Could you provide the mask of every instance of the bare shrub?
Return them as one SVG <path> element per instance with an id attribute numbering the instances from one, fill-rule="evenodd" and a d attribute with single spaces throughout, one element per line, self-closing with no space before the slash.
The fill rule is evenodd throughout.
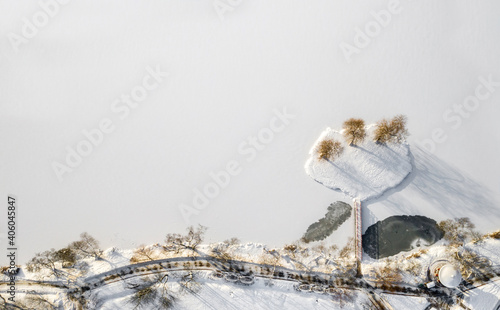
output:
<path id="1" fill-rule="evenodd" d="M 322 140 L 319 144 L 317 152 L 318 154 L 318 159 L 321 160 L 334 160 L 340 156 L 344 150 L 344 148 L 340 142 L 332 139 L 328 139 L 326 140 Z"/>
<path id="2" fill-rule="evenodd" d="M 335 289 L 331 289 L 329 294 L 332 296 L 332 300 L 338 303 L 341 308 L 349 304 L 352 304 L 357 298 L 357 292 L 354 290 L 345 289 L 341 288 L 337 288 Z"/>
<path id="3" fill-rule="evenodd" d="M 393 265 L 390 260 L 388 260 L 383 264 L 385 265 L 379 266 L 374 268 L 374 271 L 377 276 L 377 282 L 379 282 L 386 285 L 393 285 L 391 284 L 402 282 L 403 279 L 401 271 L 397 266 L 398 265 Z"/>
<path id="4" fill-rule="evenodd" d="M 500 230 L 493 232 L 485 235 L 484 238 L 500 239 Z"/>
<path id="5" fill-rule="evenodd" d="M 355 240 L 352 236 L 348 239 L 348 243 L 339 251 L 339 258 L 345 260 L 351 260 L 354 258 L 355 254 Z"/>
<path id="6" fill-rule="evenodd" d="M 495 272 L 492 266 L 492 262 L 487 258 L 469 249 L 464 247 L 457 251 L 456 256 L 457 264 L 459 267 L 463 277 L 467 280 L 472 282 L 477 281 L 488 281 L 490 278 L 495 276 Z"/>
<path id="7" fill-rule="evenodd" d="M 416 277 L 420 275 L 422 271 L 423 267 L 421 263 L 416 260 L 411 260 L 404 268 L 405 271 Z"/>
<path id="8" fill-rule="evenodd" d="M 428 249 L 427 249 L 423 248 L 425 249 L 420 249 L 416 251 L 405 258 L 408 259 L 418 258 L 420 257 L 428 252 Z"/>
<path id="9" fill-rule="evenodd" d="M 347 120 L 346 120 L 343 125 L 344 130 L 343 134 L 345 139 L 351 145 L 355 145 L 360 142 L 364 141 L 365 137 L 366 137 L 365 124 L 364 120 L 360 119 L 351 118 Z"/>
<path id="10" fill-rule="evenodd" d="M 439 228 L 443 231 L 444 235 L 444 239 L 448 241 L 451 246 L 462 246 L 464 243 L 475 240 L 479 240 L 481 238 L 481 234 L 475 230 L 475 225 L 471 222 L 469 218 L 463 217 L 465 218 L 456 218 L 452 220 L 451 219 L 439 222 L 438 224 Z"/>

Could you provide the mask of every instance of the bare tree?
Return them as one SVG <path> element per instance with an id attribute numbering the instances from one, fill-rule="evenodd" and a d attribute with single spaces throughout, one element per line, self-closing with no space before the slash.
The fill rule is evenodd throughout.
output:
<path id="1" fill-rule="evenodd" d="M 378 143 L 384 143 L 391 142 L 400 143 L 404 141 L 409 134 L 409 133 L 406 127 L 407 117 L 403 115 L 398 115 L 389 121 L 385 119 L 382 120 L 377 123 L 374 135 L 374 140 Z"/>
<path id="2" fill-rule="evenodd" d="M 181 235 L 176 233 L 167 235 L 165 241 L 166 245 L 166 249 L 170 251 L 175 251 L 175 253 L 179 253 L 180 250 L 184 249 L 188 249 L 195 252 L 199 244 L 203 241 L 205 233 L 207 229 L 205 226 L 199 225 L 196 229 L 192 226 L 188 227 L 187 231 L 188 231 L 186 235 Z"/>
<path id="3" fill-rule="evenodd" d="M 72 265 L 76 263 L 77 262 L 77 258 L 76 254 L 71 248 L 67 247 L 61 249 L 54 252 L 54 259 L 63 263 L 63 265 L 66 263 L 70 265 Z"/>
<path id="4" fill-rule="evenodd" d="M 100 259 L 103 251 L 99 247 L 99 243 L 96 239 L 86 232 L 83 232 L 80 236 L 81 240 L 72 242 L 68 247 L 74 251 L 77 254 L 83 257 L 93 257 L 96 259 Z"/>
<path id="5" fill-rule="evenodd" d="M 338 141 L 332 139 L 328 139 L 320 142 L 318 146 L 318 150 L 317 151 L 319 160 L 334 160 L 339 157 L 342 153 L 344 149 L 341 143 Z"/>
<path id="6" fill-rule="evenodd" d="M 156 309 L 168 309 L 172 307 L 176 298 L 171 294 L 167 284 L 168 276 L 166 275 L 156 274 L 153 278 L 145 277 L 141 279 L 143 281 L 138 285 L 133 287 L 135 293 L 131 296 L 130 301 L 134 306 L 134 309 L 151 309 L 154 305 L 158 305 Z"/>
<path id="7" fill-rule="evenodd" d="M 34 257 L 26 264 L 26 267 L 29 272 L 39 272 L 42 270 L 49 270 L 52 275 L 59 277 L 64 273 L 57 268 L 56 264 L 59 260 L 55 249 L 51 249 L 40 253 L 36 253 Z"/>
<path id="8" fill-rule="evenodd" d="M 347 142 L 351 145 L 355 145 L 360 142 L 364 141 L 365 137 L 366 137 L 365 124 L 364 120 L 360 119 L 351 118 L 347 120 L 346 120 L 343 125 L 344 130 L 343 134 Z"/>
<path id="9" fill-rule="evenodd" d="M 240 239 L 236 238 L 237 237 L 232 237 L 232 238 L 222 241 L 230 246 L 234 246 L 237 245 L 241 243 Z"/>
<path id="10" fill-rule="evenodd" d="M 135 263 L 147 261 L 151 261 L 155 260 L 154 254 L 154 250 L 150 247 L 143 245 L 140 246 L 134 251 L 134 255 L 131 257 L 130 261 L 131 263 Z"/>
<path id="11" fill-rule="evenodd" d="M 197 281 L 197 275 L 191 270 L 189 270 L 182 274 L 180 279 L 178 283 L 180 288 L 180 293 L 183 294 L 190 294 L 198 292 L 201 288 L 201 284 Z"/>

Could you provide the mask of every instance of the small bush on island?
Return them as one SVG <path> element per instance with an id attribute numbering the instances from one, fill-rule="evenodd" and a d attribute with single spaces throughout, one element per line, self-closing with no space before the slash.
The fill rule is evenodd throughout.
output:
<path id="1" fill-rule="evenodd" d="M 364 120 L 360 119 L 351 118 L 347 120 L 346 120 L 343 125 L 344 132 L 343 133 L 344 137 L 349 145 L 355 145 L 358 143 L 363 142 L 366 136 L 365 124 Z"/>
<path id="2" fill-rule="evenodd" d="M 388 142 L 400 143 L 404 141 L 409 134 L 409 133 L 406 127 L 407 117 L 403 115 L 396 115 L 392 120 L 383 119 L 377 123 L 374 135 L 374 140 L 378 143 L 384 144 Z"/>
<path id="3" fill-rule="evenodd" d="M 320 142 L 318 149 L 318 159 L 321 160 L 334 160 L 339 157 L 342 153 L 344 149 L 342 145 L 339 141 L 328 139 L 329 140 L 324 140 Z"/>

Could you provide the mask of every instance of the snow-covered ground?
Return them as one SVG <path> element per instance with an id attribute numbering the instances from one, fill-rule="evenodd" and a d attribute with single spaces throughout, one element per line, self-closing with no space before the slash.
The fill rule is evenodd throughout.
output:
<path id="1" fill-rule="evenodd" d="M 374 124 L 366 128 L 367 136 L 364 141 L 356 145 L 351 146 L 346 143 L 342 132 L 328 128 L 323 131 L 309 152 L 310 156 L 305 165 L 306 173 L 316 181 L 331 189 L 340 191 L 353 198 L 358 198 L 363 201 L 378 197 L 388 190 L 397 186 L 412 172 L 412 158 L 409 145 L 405 143 L 397 143 L 377 144 L 373 138 Z M 334 140 L 344 142 L 344 150 L 340 156 L 334 160 L 320 160 L 318 154 L 318 147 L 322 140 Z"/>
<path id="2" fill-rule="evenodd" d="M 373 309 L 369 290 L 347 290 L 352 298 L 346 298 L 344 303 L 326 293 L 302 292 L 297 290 L 298 281 L 271 279 L 264 277 L 256 277 L 255 283 L 247 286 L 212 277 L 212 268 L 195 271 L 196 284 L 191 291 L 182 290 L 179 285 L 181 277 L 191 269 L 183 269 L 184 264 L 180 264 L 176 271 L 167 271 L 166 281 L 169 294 L 175 297 L 173 309 L 343 309 L 362 310 Z M 128 268 L 135 251 L 112 248 L 103 252 L 102 259 L 89 258 L 82 260 L 88 264 L 87 274 L 77 281 L 89 285 L 112 275 L 120 274 L 120 277 L 112 277 L 105 283 L 91 289 L 85 293 L 85 298 L 90 302 L 92 309 L 135 309 L 131 298 L 134 294 L 134 285 L 143 283 L 148 279 L 152 279 L 158 268 L 140 271 L 136 270 L 134 274 L 120 272 L 120 267 Z M 449 248 L 438 244 L 429 248 L 418 257 L 414 255 L 418 250 L 411 253 L 401 253 L 391 259 L 392 263 L 402 270 L 409 270 L 416 261 L 421 266 L 410 273 L 405 272 L 403 281 L 409 285 L 418 285 L 427 281 L 427 269 L 433 260 L 447 255 Z M 466 290 L 462 300 L 463 304 L 475 310 L 492 310 L 500 299 L 500 278 L 496 277 L 491 283 L 484 285 L 476 283 L 477 288 Z M 48 286 L 26 285 L 23 281 L 29 279 L 39 279 L 40 274 L 25 272 L 25 268 L 19 276 L 17 300 L 22 303 L 27 291 L 34 290 L 56 305 L 63 305 L 63 309 L 72 309 L 72 303 L 67 297 L 63 289 Z M 397 295 L 379 291 L 373 297 L 395 309 L 401 310 L 410 309 L 421 310 L 426 309 L 430 302 L 425 297 Z M 271 249 L 261 244 L 232 244 L 228 251 L 232 257 L 249 262 L 262 263 L 262 254 Z M 468 244 L 468 248 L 497 263 L 500 256 L 500 240 L 488 238 L 480 242 Z M 318 258 L 324 257 L 321 253 L 310 250 L 295 258 L 314 270 L 321 270 L 317 268 Z M 382 261 L 366 259 L 362 268 L 365 279 L 370 282 L 372 271 L 386 264 Z M 165 258 L 166 254 L 158 244 L 147 247 L 152 258 L 158 259 Z M 295 264 L 285 254 L 278 264 L 283 267 L 297 270 Z M 216 244 L 199 246 L 198 253 L 208 253 Z M 182 257 L 192 252 L 185 250 L 175 255 Z M 54 279 L 49 276 L 44 279 L 49 282 Z M 3 295 L 5 286 L 0 286 L 0 291 Z M 376 281 L 385 281 L 382 277 Z"/>

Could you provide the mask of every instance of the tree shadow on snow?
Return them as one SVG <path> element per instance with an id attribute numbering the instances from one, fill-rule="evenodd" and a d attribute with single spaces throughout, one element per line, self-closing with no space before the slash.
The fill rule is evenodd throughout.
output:
<path id="1" fill-rule="evenodd" d="M 365 208 L 378 201 L 396 214 L 421 214 L 429 211 L 429 207 L 422 207 L 422 204 L 430 205 L 435 210 L 447 218 L 464 217 L 470 217 L 475 223 L 474 218 L 496 223 L 500 221 L 500 206 L 494 199 L 490 190 L 486 187 L 465 175 L 456 168 L 419 147 L 412 148 L 414 158 L 413 163 L 413 170 L 407 178 L 397 187 L 388 191 L 378 198 L 364 202 Z M 368 214 L 374 215 L 366 208 Z M 422 214 L 431 217 L 433 214 Z M 397 193 L 405 189 L 404 193 Z"/>

